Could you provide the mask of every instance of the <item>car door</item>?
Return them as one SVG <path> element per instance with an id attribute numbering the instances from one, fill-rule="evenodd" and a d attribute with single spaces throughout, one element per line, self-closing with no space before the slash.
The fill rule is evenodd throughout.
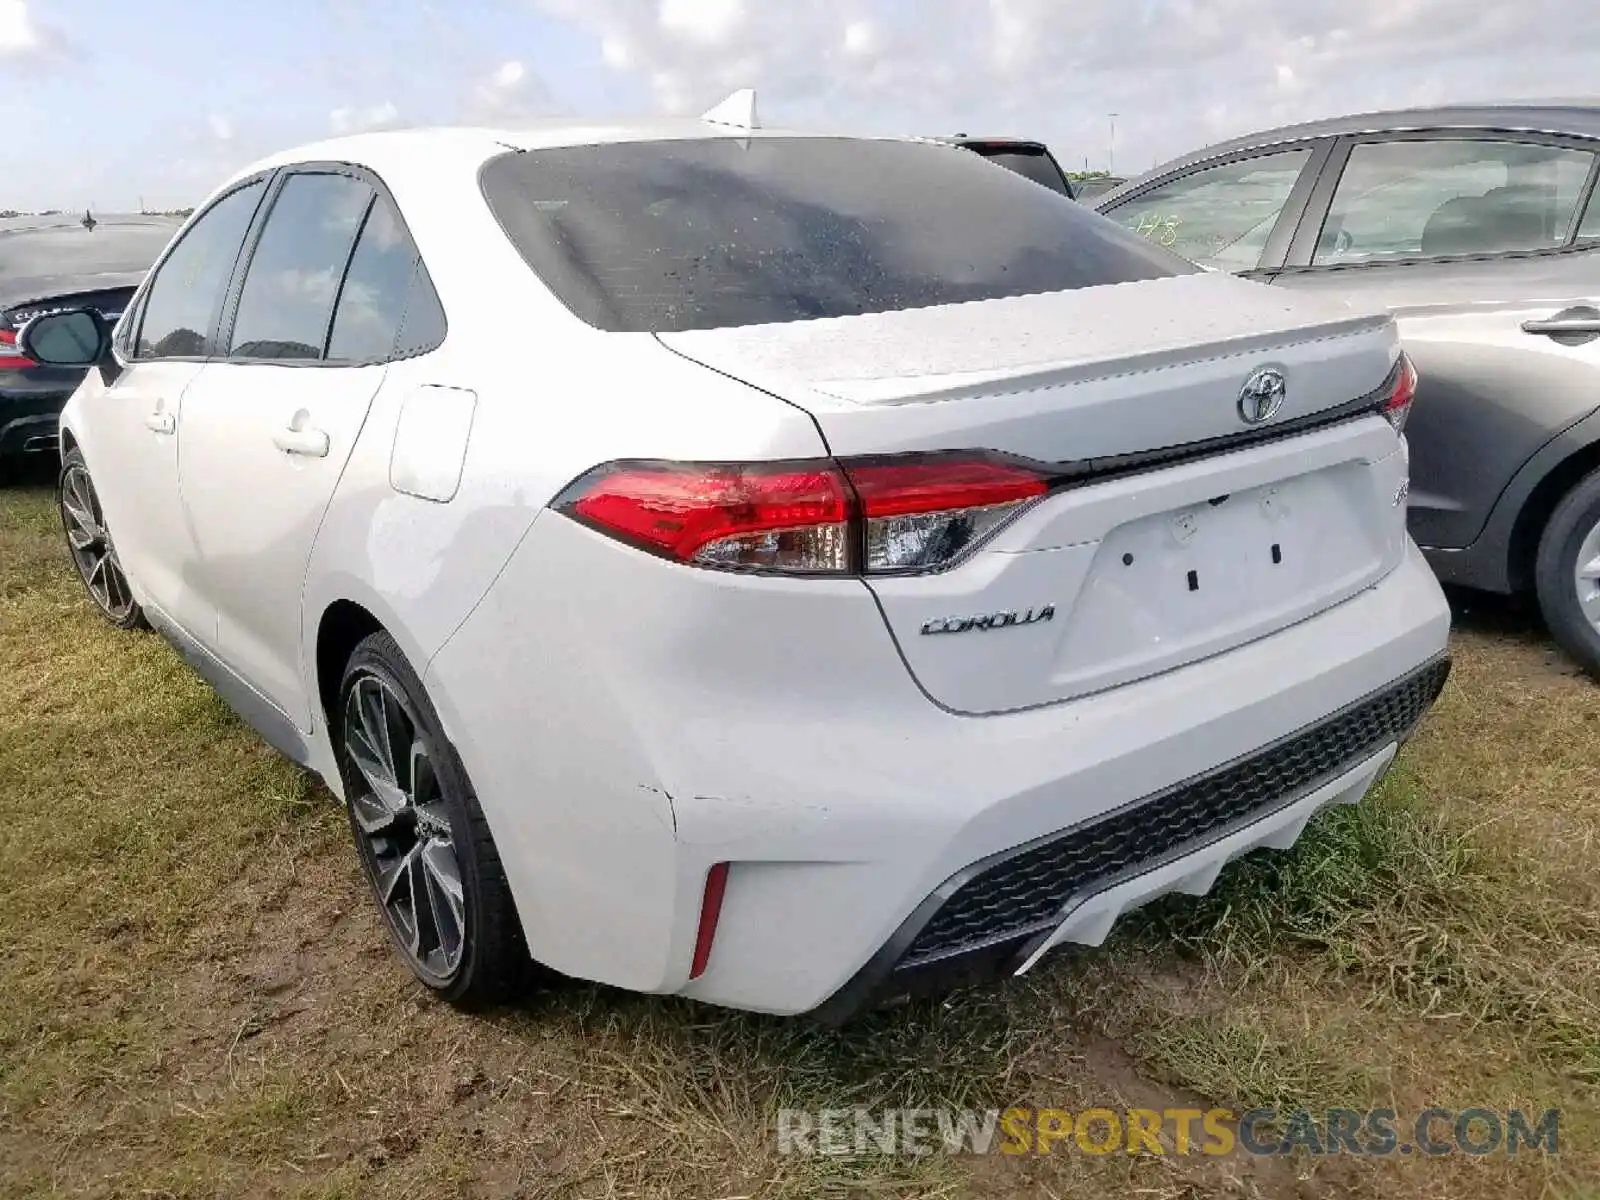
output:
<path id="1" fill-rule="evenodd" d="M 1298 290 L 1324 293 L 1393 312 L 1422 382 L 1407 430 L 1411 451 L 1410 528 L 1417 542 L 1430 549 L 1458 549 L 1474 542 L 1511 477 L 1554 435 L 1600 407 L 1600 236 L 1600 218 L 1578 219 L 1596 173 L 1595 144 L 1576 138 L 1452 130 L 1354 137 L 1341 143 L 1307 208 L 1277 283 Z"/>
<path id="2" fill-rule="evenodd" d="M 198 548 L 197 587 L 214 614 L 216 643 L 222 663 L 298 730 L 310 729 L 311 701 L 300 671 L 300 602 L 306 565 L 324 512 L 387 368 L 387 355 L 341 356 L 334 309 L 349 272 L 360 268 L 361 245 L 374 243 L 386 230 L 383 207 L 375 219 L 376 181 L 353 169 L 328 167 L 287 170 L 279 180 L 224 321 L 224 352 L 186 394 L 179 470 L 184 508 Z M 273 717 L 257 712 L 258 729 Z"/>
<path id="3" fill-rule="evenodd" d="M 1283 260 L 1301 212 L 1334 141 L 1321 139 L 1242 151 L 1189 166 L 1164 176 L 1100 209 L 1105 216 L 1204 267 L 1266 280 Z"/>
<path id="4" fill-rule="evenodd" d="M 152 620 L 198 635 L 206 622 L 194 588 L 195 547 L 181 504 L 178 468 L 184 398 L 215 349 L 215 336 L 229 282 L 267 184 L 265 177 L 247 181 L 214 201 L 164 254 L 116 335 L 118 369 L 106 384 L 84 388 L 80 401 L 85 455 L 110 527 L 115 530 L 119 557 Z"/>

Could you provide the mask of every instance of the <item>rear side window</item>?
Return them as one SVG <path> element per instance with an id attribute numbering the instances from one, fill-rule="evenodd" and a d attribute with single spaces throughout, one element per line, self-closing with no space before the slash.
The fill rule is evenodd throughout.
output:
<path id="1" fill-rule="evenodd" d="M 1326 264 L 1466 254 L 1486 254 L 1554 248 L 1566 244 L 1594 156 L 1589 152 L 1533 143 L 1461 138 L 1360 144 L 1352 148 L 1317 243 L 1313 263 Z"/>
<path id="2" fill-rule="evenodd" d="M 481 184 L 487 201 L 518 251 L 559 298 L 584 320 L 605 330 L 666 332 L 847 316 L 1079 288 L 1181 274 L 1194 269 L 1070 201 L 960 148 L 923 143 L 857 139 L 756 137 L 650 142 L 550 149 L 504 155 L 485 166 Z"/>
<path id="3" fill-rule="evenodd" d="M 328 347 L 328 359 L 339 361 L 372 361 L 392 357 L 406 314 L 419 264 L 419 256 L 392 203 L 381 195 L 375 202 L 359 237 L 340 295 Z"/>
<path id="4" fill-rule="evenodd" d="M 447 334 L 446 315 L 425 264 L 419 256 L 411 283 L 411 291 L 394 351 L 395 358 L 404 358 L 429 352 L 442 344 Z"/>
<path id="5" fill-rule="evenodd" d="M 238 359 L 314 360 L 322 358 L 337 295 L 357 234 L 375 193 L 362 181 L 342 174 L 302 173 L 289 176 L 273 204 L 247 271 L 234 322 L 229 356 Z"/>

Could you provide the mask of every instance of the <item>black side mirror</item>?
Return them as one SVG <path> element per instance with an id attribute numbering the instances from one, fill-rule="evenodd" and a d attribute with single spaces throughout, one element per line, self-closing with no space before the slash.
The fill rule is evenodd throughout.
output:
<path id="1" fill-rule="evenodd" d="M 107 358 L 110 350 L 111 328 L 99 313 L 89 309 L 73 309 L 44 314 L 27 323 L 18 333 L 17 344 L 28 357 L 43 365 L 63 367 L 92 367 Z"/>

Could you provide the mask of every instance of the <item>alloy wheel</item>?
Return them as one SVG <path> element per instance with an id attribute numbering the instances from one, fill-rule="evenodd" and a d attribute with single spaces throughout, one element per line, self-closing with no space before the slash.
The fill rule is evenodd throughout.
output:
<path id="1" fill-rule="evenodd" d="M 1586 535 L 1578 550 L 1573 569 L 1573 581 L 1579 606 L 1591 626 L 1600 632 L 1600 524 L 1596 524 Z"/>
<path id="2" fill-rule="evenodd" d="M 71 463 L 65 471 L 60 484 L 60 509 L 68 543 L 76 568 L 92 598 L 105 616 L 115 623 L 126 623 L 135 609 L 135 601 L 106 524 L 96 491 L 86 468 L 79 463 Z"/>
<path id="3" fill-rule="evenodd" d="M 461 963 L 467 934 L 463 883 L 452 820 L 431 747 L 420 737 L 414 713 L 394 685 L 375 673 L 361 673 L 347 686 L 342 743 L 363 788 L 351 791 L 350 806 L 358 837 L 362 839 L 378 899 L 402 949 L 420 975 L 444 983 L 454 976 Z"/>

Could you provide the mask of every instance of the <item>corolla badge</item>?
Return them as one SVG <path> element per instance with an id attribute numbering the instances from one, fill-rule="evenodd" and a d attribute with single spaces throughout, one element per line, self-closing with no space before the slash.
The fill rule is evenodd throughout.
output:
<path id="1" fill-rule="evenodd" d="M 979 616 L 937 618 L 923 623 L 920 631 L 922 635 L 948 634 L 1005 629 L 1054 620 L 1056 612 L 1054 604 L 1048 604 L 1036 609 L 1014 610 Z"/>
<path id="2" fill-rule="evenodd" d="M 1238 409 L 1241 419 L 1248 424 L 1260 424 L 1270 419 L 1279 411 L 1287 395 L 1286 379 L 1282 371 L 1274 367 L 1261 367 L 1252 372 L 1244 384 L 1239 395 Z"/>

